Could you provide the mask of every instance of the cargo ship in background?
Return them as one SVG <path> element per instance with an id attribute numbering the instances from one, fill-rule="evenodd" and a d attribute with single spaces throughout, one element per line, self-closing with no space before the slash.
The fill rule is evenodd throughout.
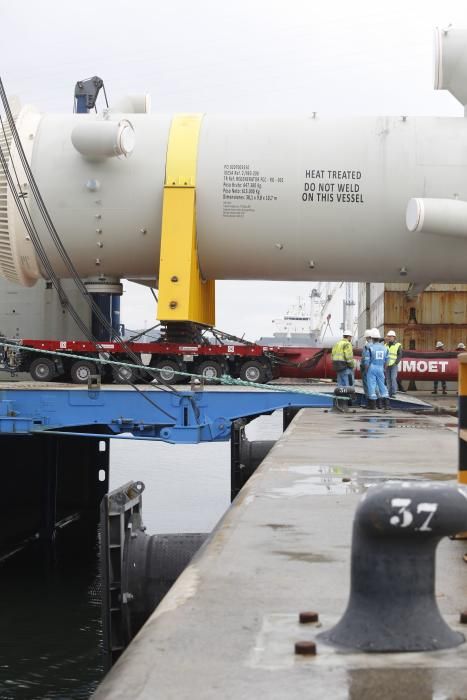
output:
<path id="1" fill-rule="evenodd" d="M 273 319 L 274 329 L 272 336 L 263 336 L 256 341 L 258 345 L 275 345 L 297 347 L 307 347 L 330 348 L 341 338 L 343 328 L 351 328 L 355 334 L 357 330 L 356 315 L 356 306 L 357 284 L 342 282 L 325 282 L 313 287 L 307 297 L 298 297 L 296 303 L 289 307 L 283 317 Z M 339 311 L 335 311 L 342 305 L 342 321 L 339 321 Z"/>

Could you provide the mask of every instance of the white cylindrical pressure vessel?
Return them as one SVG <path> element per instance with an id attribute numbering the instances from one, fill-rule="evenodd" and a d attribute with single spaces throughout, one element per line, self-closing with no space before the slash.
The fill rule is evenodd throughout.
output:
<path id="1" fill-rule="evenodd" d="M 196 190 L 198 253 L 201 272 L 206 279 L 228 279 L 401 281 L 417 283 L 467 281 L 467 241 L 458 237 L 448 239 L 406 229 L 406 208 L 412 198 L 467 200 L 467 121 L 463 118 L 344 118 L 225 116 L 205 115 L 202 122 L 198 148 Z M 157 279 L 159 263 L 163 190 L 170 117 L 147 114 L 118 115 L 131 121 L 136 136 L 132 158 L 90 160 L 73 147 L 71 136 L 80 125 L 103 122 L 95 115 L 43 115 L 24 109 L 17 121 L 22 141 L 27 145 L 33 173 L 56 228 L 81 277 L 97 277 Z M 43 273 L 13 203 L 9 200 L 7 221 L 0 233 L 2 246 L 7 252 L 0 265 L 5 277 L 13 270 L 21 284 L 31 284 Z M 36 227 L 59 276 L 69 275 L 52 243 L 31 196 L 28 200 Z"/>
<path id="2" fill-rule="evenodd" d="M 467 202 L 452 199 L 414 198 L 409 201 L 406 214 L 406 223 L 409 231 L 426 233 L 445 236 L 454 236 L 467 237 Z"/>

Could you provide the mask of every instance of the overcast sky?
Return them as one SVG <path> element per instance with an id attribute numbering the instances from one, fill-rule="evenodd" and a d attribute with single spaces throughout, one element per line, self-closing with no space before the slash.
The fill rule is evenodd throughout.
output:
<path id="1" fill-rule="evenodd" d="M 2 30 L 1 72 L 7 91 L 45 111 L 72 111 L 74 83 L 79 79 L 96 74 L 104 78 L 111 102 L 125 93 L 150 92 L 153 112 L 291 113 L 354 114 L 462 115 L 462 107 L 446 92 L 433 90 L 433 30 L 435 26 L 467 27 L 467 0 L 437 2 L 414 0 L 382 2 L 319 0 L 236 0 L 232 3 L 213 0 L 162 2 L 155 0 L 82 0 L 78 2 L 49 0 L 2 4 L 0 14 Z M 312 285 L 297 283 L 218 282 L 217 287 L 217 327 L 253 338 L 273 332 L 272 319 L 282 315 L 298 296 L 308 294 Z M 148 289 L 128 284 L 123 304 L 123 317 L 129 327 L 151 325 L 156 310 Z"/>

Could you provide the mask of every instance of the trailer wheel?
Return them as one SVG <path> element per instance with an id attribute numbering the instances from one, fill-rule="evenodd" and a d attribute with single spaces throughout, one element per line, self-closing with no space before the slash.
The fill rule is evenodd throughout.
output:
<path id="1" fill-rule="evenodd" d="M 32 361 L 29 371 L 34 381 L 48 382 L 53 380 L 57 374 L 54 362 L 49 357 L 40 357 Z"/>
<path id="2" fill-rule="evenodd" d="M 266 370 L 262 363 L 261 363 L 256 360 L 250 360 L 243 363 L 240 369 L 240 379 L 256 383 L 264 383 L 266 379 Z"/>
<path id="3" fill-rule="evenodd" d="M 82 360 L 77 360 L 72 366 L 70 372 L 71 378 L 73 383 L 78 384 L 87 384 L 88 380 L 90 376 L 98 374 L 97 366 L 94 362 L 90 361 Z"/>
<path id="4" fill-rule="evenodd" d="M 195 373 L 203 376 L 205 381 L 211 381 L 219 378 L 226 373 L 224 368 L 221 363 L 215 360 L 206 360 L 197 365 L 195 369 Z"/>
<path id="5" fill-rule="evenodd" d="M 134 367 L 122 366 L 112 366 L 112 374 L 114 382 L 120 384 L 136 383 L 140 378 L 140 374 L 138 370 Z"/>
<path id="6" fill-rule="evenodd" d="M 169 360 L 161 360 L 150 366 L 159 371 L 151 373 L 153 378 L 157 383 L 166 384 L 173 384 L 180 381 L 180 375 L 177 374 L 181 369 L 179 365 L 175 361 Z"/>

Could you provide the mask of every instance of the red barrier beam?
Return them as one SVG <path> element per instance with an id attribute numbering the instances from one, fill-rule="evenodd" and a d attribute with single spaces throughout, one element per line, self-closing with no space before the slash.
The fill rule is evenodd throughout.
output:
<path id="1" fill-rule="evenodd" d="M 454 352 L 425 352 L 405 351 L 399 366 L 398 378 L 402 380 L 429 381 L 439 380 L 448 381 L 458 381 L 458 355 Z M 319 348 L 307 348 L 285 347 L 281 349 L 280 356 L 289 361 L 295 362 L 297 366 L 284 365 L 280 367 L 280 376 L 292 378 L 308 378 L 335 379 L 330 350 Z M 360 378 L 359 368 L 361 349 L 355 349 L 355 357 L 357 365 L 356 377 Z"/>

